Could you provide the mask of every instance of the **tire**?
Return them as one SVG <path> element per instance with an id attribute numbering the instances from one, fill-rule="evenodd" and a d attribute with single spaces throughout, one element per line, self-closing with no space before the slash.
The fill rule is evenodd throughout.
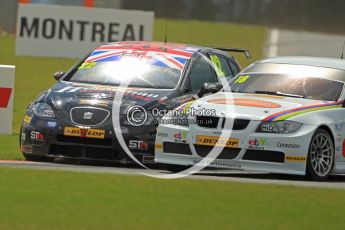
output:
<path id="1" fill-rule="evenodd" d="M 28 154 L 30 155 L 26 154 L 23 156 L 25 157 L 25 161 L 40 162 L 51 162 L 54 160 L 50 158 L 45 156 L 34 155 Z"/>
<path id="2" fill-rule="evenodd" d="M 23 126 L 21 126 L 19 136 L 19 148 L 21 149 L 22 142 L 21 144 L 22 141 L 21 138 L 22 134 L 22 130 Z"/>
<path id="3" fill-rule="evenodd" d="M 309 146 L 309 150 L 307 160 L 307 165 L 306 172 L 307 176 L 316 181 L 325 181 L 328 177 L 332 170 L 334 166 L 335 152 L 334 146 L 334 142 L 332 138 L 328 132 L 323 129 L 317 129 L 312 138 Z"/>

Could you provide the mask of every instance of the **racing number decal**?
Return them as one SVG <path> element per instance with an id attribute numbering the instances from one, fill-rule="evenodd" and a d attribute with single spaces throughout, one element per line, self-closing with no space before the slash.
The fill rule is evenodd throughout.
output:
<path id="1" fill-rule="evenodd" d="M 222 71 L 222 66 L 220 61 L 217 55 L 211 54 L 213 55 L 210 55 L 211 60 L 214 65 L 215 65 L 215 69 L 218 76 L 221 77 L 225 77 L 225 74 L 223 70 Z"/>
<path id="2" fill-rule="evenodd" d="M 251 77 L 248 75 L 243 75 L 245 76 L 240 76 L 235 82 L 235 83 L 240 84 L 244 83 Z"/>
<path id="3" fill-rule="evenodd" d="M 95 62 L 85 62 L 77 69 L 79 70 L 86 69 L 90 69 L 94 67 L 97 63 Z"/>

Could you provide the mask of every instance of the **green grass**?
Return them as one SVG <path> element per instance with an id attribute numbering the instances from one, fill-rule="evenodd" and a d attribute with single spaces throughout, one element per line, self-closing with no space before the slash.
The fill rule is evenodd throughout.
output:
<path id="1" fill-rule="evenodd" d="M 39 93 L 47 89 L 54 84 L 53 73 L 60 70 L 67 70 L 77 61 L 72 59 L 43 58 L 23 57 L 17 57 L 14 55 L 15 51 L 15 40 L 13 35 L 0 36 L 0 64 L 16 65 L 15 99 L 14 103 L 13 130 L 14 135 L 10 136 L 6 136 L 0 135 L 0 159 L 23 159 L 18 149 L 18 136 L 22 119 L 27 105 L 40 94 Z M 264 44 L 266 36 L 266 29 L 262 27 L 242 25 L 226 23 L 217 23 L 194 21 L 169 20 L 169 33 L 168 35 L 169 41 L 211 46 L 238 47 L 242 47 L 249 48 L 252 52 L 254 58 L 249 61 L 244 59 L 242 55 L 235 55 L 244 67 L 252 61 L 262 58 L 262 48 Z M 157 19 L 155 23 L 155 27 L 154 40 L 164 41 L 165 21 Z"/>
<path id="2" fill-rule="evenodd" d="M 176 180 L 158 180 L 145 177 L 53 171 L 47 171 L 20 169 L 0 168 L 0 195 L 1 199 L 0 218 L 0 229 L 133 229 L 282 229 L 344 229 L 342 220 L 345 214 L 345 202 L 343 190 L 300 188 L 289 186 L 257 185 L 214 181 Z"/>

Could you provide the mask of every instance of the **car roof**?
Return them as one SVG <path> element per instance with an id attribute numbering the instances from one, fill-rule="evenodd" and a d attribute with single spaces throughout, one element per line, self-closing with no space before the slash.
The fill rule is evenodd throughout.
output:
<path id="1" fill-rule="evenodd" d="M 319 67 L 330 68 L 334 69 L 345 70 L 345 60 L 333 58 L 317 57 L 297 56 L 284 56 L 280 57 L 277 57 L 269 58 L 262 60 L 256 63 L 264 63 L 281 64 L 302 65 Z"/>
<path id="2" fill-rule="evenodd" d="M 186 51 L 192 54 L 201 50 L 206 49 L 211 49 L 209 48 L 200 46 L 178 43 L 166 42 L 168 43 L 162 42 L 140 41 L 125 41 L 121 42 L 118 42 L 110 43 L 100 46 L 94 50 L 114 49 L 118 48 L 131 50 L 138 51 L 154 51 L 160 53 L 170 53 L 175 54 L 176 50 L 178 52 L 184 52 Z"/>
<path id="3" fill-rule="evenodd" d="M 95 49 L 94 52 L 99 50 L 110 49 L 109 47 L 116 48 L 122 47 L 120 48 L 136 51 L 152 51 L 162 53 L 172 54 L 176 54 L 176 52 L 184 52 L 186 51 L 191 53 L 186 56 L 193 56 L 195 53 L 205 51 L 210 51 L 218 53 L 223 55 L 227 57 L 234 58 L 229 52 L 226 52 L 218 48 L 214 48 L 205 46 L 185 44 L 181 43 L 166 42 L 146 41 L 123 41 L 121 42 L 115 42 L 102 45 Z"/>

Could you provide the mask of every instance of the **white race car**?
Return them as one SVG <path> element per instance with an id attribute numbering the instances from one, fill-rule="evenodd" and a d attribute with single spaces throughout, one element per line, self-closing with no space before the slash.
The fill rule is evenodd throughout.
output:
<path id="1" fill-rule="evenodd" d="M 313 180 L 325 180 L 329 174 L 345 173 L 345 110 L 344 106 L 345 60 L 336 59 L 305 57 L 277 57 L 259 61 L 248 67 L 230 82 L 229 86 L 217 93 L 202 97 L 206 93 L 213 93 L 220 86 L 215 84 L 205 84 L 200 93 L 201 98 L 178 109 L 184 111 L 183 115 L 179 117 L 173 114 L 165 116 L 158 127 L 155 149 L 155 162 L 179 167 L 189 167 L 195 165 L 208 158 L 212 150 L 218 151 L 215 159 L 210 158 L 209 167 L 235 169 L 310 176 Z M 197 112 L 201 110 L 209 115 Z M 171 122 L 174 118 L 179 122 Z"/>

